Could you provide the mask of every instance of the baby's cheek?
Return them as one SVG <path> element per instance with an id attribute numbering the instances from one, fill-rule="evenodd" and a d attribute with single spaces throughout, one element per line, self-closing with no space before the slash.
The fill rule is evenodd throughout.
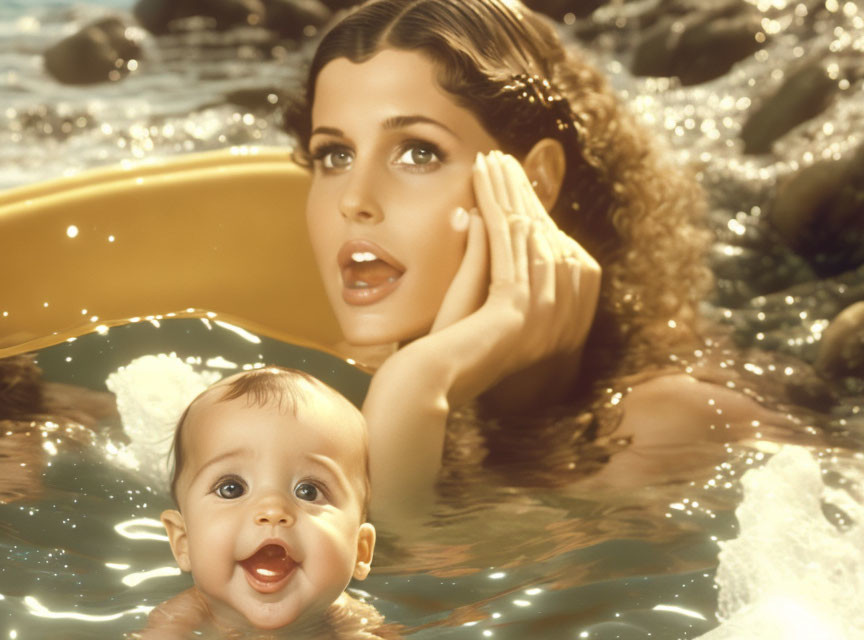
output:
<path id="1" fill-rule="evenodd" d="M 189 548 L 193 577 L 198 584 L 215 580 L 223 581 L 230 577 L 235 565 L 234 550 L 234 543 L 237 538 L 237 533 L 230 524 L 217 518 L 213 518 L 203 523 L 204 525 L 190 531 Z"/>

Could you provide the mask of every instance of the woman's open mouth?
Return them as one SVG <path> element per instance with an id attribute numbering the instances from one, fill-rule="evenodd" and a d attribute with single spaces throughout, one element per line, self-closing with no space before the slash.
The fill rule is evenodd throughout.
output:
<path id="1" fill-rule="evenodd" d="M 373 242 L 362 240 L 353 240 L 346 243 L 340 248 L 337 257 L 343 284 L 342 294 L 345 302 L 351 305 L 368 305 L 378 302 L 394 291 L 406 269 L 401 263 Z"/>
<path id="2" fill-rule="evenodd" d="M 298 564 L 288 553 L 287 549 L 282 544 L 270 543 L 262 546 L 252 555 L 239 563 L 244 570 L 247 580 L 252 588 L 261 593 L 271 593 L 280 590 L 292 575 Z"/>

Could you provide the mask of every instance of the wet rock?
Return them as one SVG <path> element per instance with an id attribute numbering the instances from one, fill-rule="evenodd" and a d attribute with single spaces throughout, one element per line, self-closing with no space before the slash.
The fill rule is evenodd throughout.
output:
<path id="1" fill-rule="evenodd" d="M 832 101 L 839 88 L 837 80 L 830 77 L 827 72 L 825 63 L 821 61 L 812 61 L 788 75 L 786 79 L 776 92 L 765 100 L 758 109 L 752 112 L 741 131 L 746 153 L 751 154 L 769 153 L 775 141 L 796 126 L 822 113 Z"/>
<path id="2" fill-rule="evenodd" d="M 201 25 L 223 31 L 238 26 L 262 26 L 266 18 L 266 9 L 261 0 L 139 0 L 133 11 L 140 24 L 154 34 L 164 34 L 173 30 L 173 22 L 195 17 L 205 18 Z"/>
<path id="3" fill-rule="evenodd" d="M 18 355 L 0 359 L 0 419 L 15 419 L 34 415 L 42 410 L 41 371 L 29 355 Z"/>
<path id="4" fill-rule="evenodd" d="M 524 0 L 524 4 L 533 10 L 546 15 L 560 21 L 568 14 L 572 14 L 575 18 L 581 18 L 588 17 L 595 10 L 609 1 L 607 0 L 582 0 L 578 3 L 571 0 Z"/>
<path id="5" fill-rule="evenodd" d="M 280 89 L 272 87 L 257 88 L 243 89 L 230 92 L 226 95 L 227 102 L 242 108 L 249 112 L 262 112 L 267 113 L 277 110 L 282 101 Z"/>
<path id="6" fill-rule="evenodd" d="M 769 221 L 786 243 L 809 261 L 818 275 L 825 277 L 844 272 L 864 263 L 864 145 L 850 157 L 842 160 L 820 162 L 800 170 L 783 181 L 778 187 L 769 210 Z"/>
<path id="7" fill-rule="evenodd" d="M 700 3 L 693 0 L 669 0 L 659 3 L 657 11 L 644 15 L 642 21 L 648 28 L 637 44 L 632 55 L 631 70 L 635 76 L 678 77 L 683 85 L 693 85 L 722 76 L 737 62 L 747 57 L 762 47 L 765 37 L 761 30 L 761 15 L 758 10 L 741 0 L 721 0 L 717 2 Z"/>
<path id="8" fill-rule="evenodd" d="M 266 27 L 286 38 L 297 39 L 314 36 L 332 17 L 332 11 L 319 0 L 267 0 L 267 16 Z"/>
<path id="9" fill-rule="evenodd" d="M 44 68 L 56 79 L 62 83 L 80 85 L 119 80 L 129 73 L 129 61 L 140 59 L 142 54 L 140 44 L 129 35 L 128 27 L 120 18 L 111 17 L 90 24 L 77 33 L 64 39 L 44 52 Z"/>
<path id="10" fill-rule="evenodd" d="M 833 320 L 823 334 L 815 366 L 824 374 L 834 376 L 855 376 L 864 377 L 864 301 L 860 301 L 846 308 Z"/>
<path id="11" fill-rule="evenodd" d="M 322 0 L 324 5 L 328 8 L 333 12 L 341 11 L 360 4 L 363 0 Z"/>
<path id="12" fill-rule="evenodd" d="M 787 382 L 785 386 L 787 395 L 798 405 L 823 413 L 827 413 L 838 403 L 838 395 L 830 385 L 814 377 Z"/>

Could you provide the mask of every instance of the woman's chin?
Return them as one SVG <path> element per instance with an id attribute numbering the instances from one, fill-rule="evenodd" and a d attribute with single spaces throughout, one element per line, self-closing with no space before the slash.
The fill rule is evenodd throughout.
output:
<path id="1" fill-rule="evenodd" d="M 402 346 L 428 333 L 430 325 L 425 325 L 421 327 L 396 326 L 392 323 L 370 321 L 362 322 L 340 323 L 346 342 L 353 347 L 369 347 L 390 348 L 396 346 Z"/>

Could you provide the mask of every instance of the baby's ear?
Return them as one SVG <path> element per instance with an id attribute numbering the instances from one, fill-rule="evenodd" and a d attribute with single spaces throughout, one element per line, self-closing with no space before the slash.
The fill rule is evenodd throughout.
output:
<path id="1" fill-rule="evenodd" d="M 363 523 L 358 533 L 357 552 L 357 557 L 353 577 L 361 581 L 367 577 L 371 569 L 371 564 L 373 556 L 376 537 L 375 527 L 369 523 Z"/>
<path id="2" fill-rule="evenodd" d="M 191 563 L 189 558 L 188 543 L 188 538 L 184 519 L 180 512 L 176 510 L 164 510 L 161 515 L 161 520 L 166 530 L 173 555 L 180 569 L 187 572 L 191 571 Z"/>

